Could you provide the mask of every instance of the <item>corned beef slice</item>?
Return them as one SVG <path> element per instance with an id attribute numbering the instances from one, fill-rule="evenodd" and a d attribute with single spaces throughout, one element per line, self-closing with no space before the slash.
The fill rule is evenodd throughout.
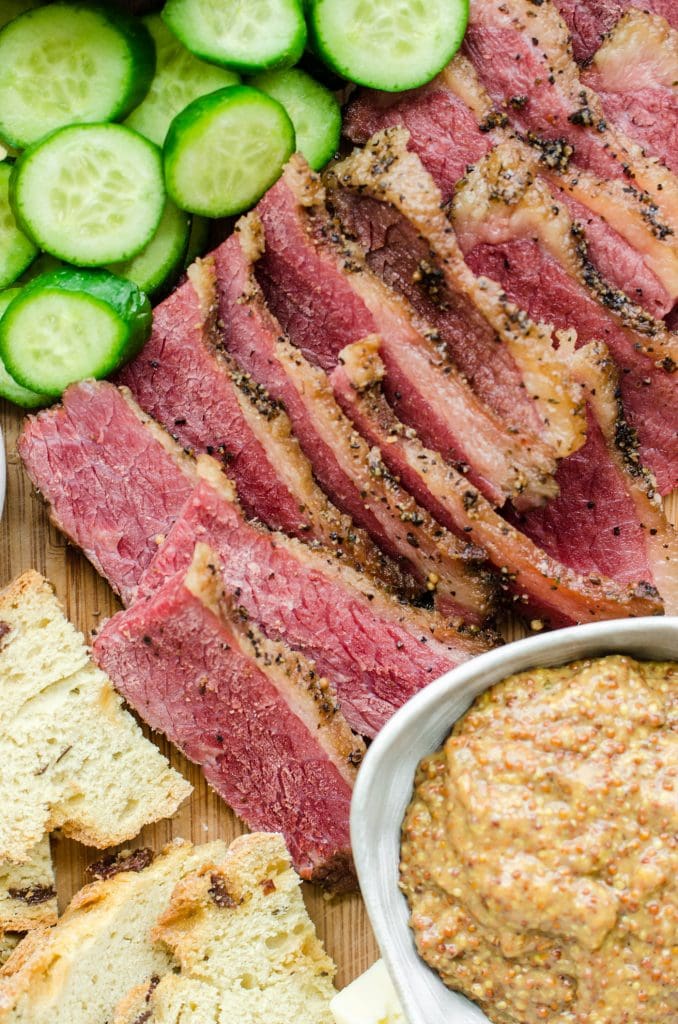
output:
<path id="1" fill-rule="evenodd" d="M 511 122 L 524 136 L 572 147 L 573 159 L 578 168 L 586 169 L 604 179 L 620 179 L 626 188 L 631 174 L 635 188 L 646 191 L 658 207 L 657 220 L 675 230 L 678 226 L 678 181 L 666 168 L 645 157 L 641 147 L 606 119 L 599 97 L 582 82 L 577 66 L 570 56 L 567 29 L 550 0 L 546 0 L 537 8 L 528 0 L 475 0 L 471 6 L 469 26 L 464 45 L 482 81 L 495 103 L 504 104 Z"/>
<path id="2" fill-rule="evenodd" d="M 678 409 L 675 399 L 678 338 L 620 294 L 607 287 L 586 263 L 585 253 L 573 237 L 567 213 L 555 204 L 542 181 L 535 181 L 526 151 L 520 144 L 504 143 L 476 166 L 456 195 L 452 216 L 460 243 L 473 270 L 500 282 L 510 298 L 537 320 L 549 321 L 558 330 L 575 329 L 580 346 L 594 339 L 605 341 L 621 370 L 621 388 L 626 416 L 639 437 L 642 462 L 655 473 L 660 491 L 665 495 L 678 485 Z M 510 169 L 510 184 L 505 186 L 507 170 Z"/>
<path id="3" fill-rule="evenodd" d="M 473 393 L 451 362 L 413 326 L 411 308 L 367 269 L 361 249 L 342 236 L 339 225 L 328 216 L 321 184 L 300 157 L 293 158 L 280 181 L 268 192 L 257 208 L 266 232 L 266 250 L 255 271 L 270 306 L 286 334 L 311 362 L 331 371 L 343 346 L 373 333 L 381 334 L 383 358 L 387 369 L 386 387 L 401 416 L 446 457 L 467 467 L 469 476 L 491 500 L 502 504 L 508 495 L 520 494 L 522 502 L 538 504 L 553 493 L 552 478 L 553 462 L 531 446 L 530 440 L 512 432 Z"/>
<path id="4" fill-rule="evenodd" d="M 487 279 L 476 277 L 465 261 L 448 218 L 443 211 L 441 194 L 415 154 L 407 151 L 408 133 L 396 127 L 374 136 L 363 150 L 358 150 L 329 170 L 326 176 L 331 199 L 359 239 L 370 264 L 391 285 L 406 295 L 423 321 L 435 329 L 457 367 L 465 374 L 478 394 L 513 428 L 533 435 L 533 446 L 546 444 L 561 458 L 583 444 L 585 423 L 579 411 L 580 401 L 579 388 L 573 384 L 565 355 L 554 348 L 550 328 L 534 323 L 507 299 L 505 290 Z"/>
<path id="5" fill-rule="evenodd" d="M 295 433 L 319 481 L 333 502 L 369 533 L 388 555 L 403 562 L 425 591 L 433 592 L 440 612 L 480 624 L 491 609 L 492 590 L 479 567 L 480 553 L 442 528 L 399 486 L 336 404 L 325 372 L 307 362 L 302 353 L 281 336 L 281 327 L 268 310 L 252 269 L 263 248 L 263 232 L 256 212 L 240 221 L 233 235 L 214 254 L 219 283 L 221 336 L 223 345 L 249 374 L 285 407 Z"/>
<path id="6" fill-rule="evenodd" d="M 127 604 L 133 599 L 139 579 L 192 491 L 197 480 L 194 462 L 169 437 L 144 415 L 127 391 L 104 382 L 87 381 L 69 386 L 61 404 L 28 419 L 17 447 L 31 480 L 49 504 L 51 519 L 77 545 Z"/>
<path id="7" fill-rule="evenodd" d="M 571 151 L 565 143 L 542 141 L 531 137 L 541 156 L 540 172 L 559 201 L 565 204 L 585 231 L 589 255 L 599 272 L 615 287 L 627 292 L 657 318 L 665 316 L 678 297 L 678 256 L 671 235 L 664 235 L 648 216 L 651 207 L 639 201 L 639 193 L 622 181 L 606 182 L 578 168 L 568 174 Z M 400 97 L 363 90 L 349 107 L 344 124 L 345 133 L 356 142 L 366 143 L 372 133 L 390 125 L 405 124 L 410 134 L 408 148 L 417 153 L 447 200 L 453 198 L 458 180 L 495 145 L 511 138 L 503 107 L 495 107 L 467 58 L 459 53 L 430 87 L 408 94 L 400 116 Z M 461 134 L 456 131 L 457 120 L 442 103 L 436 110 L 431 99 L 433 93 L 450 95 L 450 108 L 462 106 L 475 124 L 475 134 L 469 124 Z M 366 134 L 367 126 L 374 131 Z"/>
<path id="8" fill-rule="evenodd" d="M 449 630 L 438 616 L 403 605 L 329 553 L 320 552 L 285 536 L 272 534 L 245 521 L 223 474 L 215 475 L 211 460 L 200 459 L 198 465 L 203 478 L 140 585 L 140 594 L 152 593 L 169 577 L 188 566 L 196 542 L 204 541 L 214 548 L 220 557 L 226 588 L 237 596 L 238 602 L 271 638 L 280 640 L 314 660 L 319 671 L 333 681 L 345 716 L 355 730 L 369 736 L 375 735 L 391 715 L 417 691 L 454 666 L 489 647 L 490 637 Z"/>
<path id="9" fill-rule="evenodd" d="M 108 622 L 94 643 L 94 656 L 125 698 L 153 728 L 163 732 L 189 759 L 201 765 L 209 783 L 251 828 L 283 833 L 300 876 L 325 884 L 336 892 L 355 888 L 349 833 L 349 807 L 356 769 L 365 748 L 345 723 L 329 686 L 301 656 L 261 636 L 223 590 L 214 555 L 204 544 L 197 547 L 188 570 L 168 580 L 150 600 L 140 601 Z"/>
<path id="10" fill-rule="evenodd" d="M 640 144 L 647 153 L 662 160 L 674 173 L 678 173 L 678 42 L 678 32 L 663 19 L 634 8 L 625 13 L 595 55 L 589 68 L 582 73 L 582 81 L 600 97 L 606 118 L 619 127 L 628 136 Z"/>
<path id="11" fill-rule="evenodd" d="M 605 37 L 614 27 L 619 18 L 625 11 L 637 8 L 664 17 L 673 27 L 678 29 L 678 6 L 674 0 L 554 0 L 554 4 L 565 21 L 571 34 L 574 55 L 577 61 L 585 63 L 591 59 Z"/>
<path id="12" fill-rule="evenodd" d="M 501 571 L 506 590 L 512 594 L 518 611 L 543 617 L 552 625 L 659 613 L 662 606 L 654 590 L 645 584 L 625 587 L 598 575 L 582 576 L 556 561 L 498 515 L 469 482 L 402 426 L 381 394 L 379 360 L 374 342 L 353 345 L 343 354 L 343 363 L 331 375 L 337 398 L 363 435 L 380 448 L 385 462 L 424 506 L 449 528 L 463 531 L 487 552 L 489 558 Z"/>
<path id="13" fill-rule="evenodd" d="M 493 142 L 487 131 L 481 130 L 476 116 L 463 100 L 446 85 L 444 73 L 428 86 L 414 91 L 395 94 L 362 89 L 349 105 L 344 124 L 344 132 L 351 141 L 363 145 L 374 135 L 385 128 L 403 126 L 410 134 L 409 146 L 420 158 L 447 198 L 451 195 L 456 184 L 465 174 L 467 166 L 476 162 L 492 148 Z"/>
<path id="14" fill-rule="evenodd" d="M 263 394 L 254 393 L 241 373 L 216 352 L 214 345 L 217 313 L 216 289 L 213 259 L 196 262 L 189 270 L 189 279 L 154 311 L 153 334 L 140 355 L 121 372 L 118 378 L 131 389 L 139 404 L 191 452 L 211 454 L 225 465 L 235 482 L 245 511 L 272 528 L 310 540 L 315 539 L 332 546 L 347 545 L 351 524 L 334 509 L 313 481 L 311 469 L 290 432 L 289 422 L 283 411 Z M 355 539 L 357 559 L 376 561 L 370 545 L 358 532 Z"/>
<path id="15" fill-rule="evenodd" d="M 653 481 L 640 462 L 634 433 L 625 422 L 618 397 L 619 375 L 606 347 L 600 343 L 593 343 L 577 352 L 576 364 L 586 391 L 589 419 L 587 445 L 559 464 L 558 477 L 561 487 L 559 496 L 543 509 L 531 511 L 514 519 L 515 524 L 553 557 L 583 575 L 595 570 L 623 584 L 636 584 L 642 580 L 654 585 L 662 596 L 666 614 L 678 611 L 678 537 L 667 520 Z"/>

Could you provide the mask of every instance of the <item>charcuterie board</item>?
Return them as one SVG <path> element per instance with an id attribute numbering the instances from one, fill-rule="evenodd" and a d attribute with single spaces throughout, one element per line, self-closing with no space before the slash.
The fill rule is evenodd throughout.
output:
<path id="1" fill-rule="evenodd" d="M 50 524 L 44 504 L 33 488 L 21 464 L 15 448 L 23 417 L 20 411 L 3 404 L 1 422 L 7 456 L 7 496 L 0 531 L 0 584 L 4 585 L 27 568 L 36 568 L 53 583 L 69 617 L 86 636 L 120 607 L 110 588 L 97 574 L 80 552 L 68 546 L 62 534 Z M 328 899 L 314 886 L 306 885 L 304 899 L 330 954 L 338 966 L 337 985 L 341 987 L 365 970 L 379 955 L 361 898 L 356 894 Z M 171 821 L 162 821 L 143 830 L 136 845 L 159 849 L 173 837 L 185 837 L 197 843 L 219 838 L 229 841 L 246 830 L 224 802 L 208 788 L 199 769 L 188 762 L 160 736 L 157 741 L 172 763 L 195 787 L 192 795 Z M 51 840 L 61 910 L 85 881 L 85 867 L 100 856 L 99 852 L 63 838 Z"/>

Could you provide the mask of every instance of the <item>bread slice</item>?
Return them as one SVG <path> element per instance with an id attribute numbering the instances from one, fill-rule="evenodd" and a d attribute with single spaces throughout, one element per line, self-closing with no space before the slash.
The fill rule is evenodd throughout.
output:
<path id="1" fill-rule="evenodd" d="M 336 993 L 332 982 L 336 968 L 323 949 L 303 903 L 298 876 L 294 873 L 282 835 L 256 833 L 236 839 L 221 862 L 207 865 L 185 877 L 175 889 L 169 907 L 154 930 L 155 940 L 168 945 L 180 967 L 180 973 L 167 973 L 155 985 L 133 991 L 119 1007 L 114 1024 L 234 1024 L 332 1024 L 330 1002 Z"/>
<path id="2" fill-rule="evenodd" d="M 21 933 L 8 932 L 0 933 L 0 968 L 7 961 L 14 951 L 16 947 L 23 937 Z"/>
<path id="3" fill-rule="evenodd" d="M 21 932 L 33 928 L 55 924 L 57 917 L 57 906 L 54 873 L 50 853 L 49 839 L 46 835 L 30 853 L 30 858 L 25 863 L 18 865 L 8 863 L 0 864 L 0 933 L 8 932 Z"/>
<path id="4" fill-rule="evenodd" d="M 177 839 L 153 860 L 149 850 L 105 866 L 104 877 L 81 889 L 54 928 L 29 932 L 0 971 L 0 1024 L 109 1024 L 118 1001 L 132 988 L 158 978 L 173 968 L 171 953 L 160 941 L 153 941 L 151 933 L 161 913 L 166 909 L 173 890 L 183 876 L 225 857 L 227 846 L 220 842 L 196 846 Z"/>
<path id="5" fill-rule="evenodd" d="M 45 833 L 57 828 L 82 842 L 102 848 L 134 838 L 144 824 L 172 815 L 192 789 L 169 765 L 156 747 L 144 738 L 134 718 L 124 708 L 108 677 L 91 662 L 82 636 L 66 618 L 49 584 L 38 572 L 27 572 L 0 594 L 0 847 L 0 861 L 23 862 Z"/>

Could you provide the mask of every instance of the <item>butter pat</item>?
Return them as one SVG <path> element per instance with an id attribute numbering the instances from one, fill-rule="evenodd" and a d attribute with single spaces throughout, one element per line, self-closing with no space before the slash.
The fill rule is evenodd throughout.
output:
<path id="1" fill-rule="evenodd" d="M 337 995 L 332 1001 L 330 1006 L 337 1024 L 407 1024 L 400 1002 L 383 961 L 379 960 L 375 964 Z"/>

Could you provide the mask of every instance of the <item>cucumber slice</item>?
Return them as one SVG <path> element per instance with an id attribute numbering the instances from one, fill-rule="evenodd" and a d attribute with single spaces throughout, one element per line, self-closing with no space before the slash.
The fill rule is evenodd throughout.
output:
<path id="1" fill-rule="evenodd" d="M 169 0 L 162 13 L 163 18 L 173 33 L 197 56 L 217 64 L 245 73 L 292 66 L 297 62 L 304 50 L 307 38 L 307 29 L 300 0 Z"/>
<path id="2" fill-rule="evenodd" d="M 338 149 L 341 131 L 341 109 L 333 93 L 298 68 L 266 73 L 253 79 L 250 84 L 272 97 L 284 106 L 292 121 L 295 130 L 297 150 L 302 153 L 312 168 L 318 170 L 325 165 Z"/>
<path id="3" fill-rule="evenodd" d="M 0 5 L 0 29 L 26 11 L 42 5 L 45 0 L 1 0 Z"/>
<path id="4" fill-rule="evenodd" d="M 211 221 L 205 217 L 197 216 L 192 216 L 188 245 L 184 261 L 184 268 L 188 267 L 199 257 L 203 256 L 207 251 L 209 246 L 211 230 Z"/>
<path id="5" fill-rule="evenodd" d="M 124 117 L 148 92 L 155 68 L 155 52 L 149 32 L 139 20 L 106 8 L 58 2 L 22 14 L 0 32 L 0 138 L 21 150 L 60 126 L 76 123 L 110 121 Z"/>
<path id="6" fill-rule="evenodd" d="M 156 73 L 146 98 L 128 117 L 125 123 L 158 145 L 162 146 L 172 119 L 192 101 L 203 95 L 239 82 L 239 75 L 199 60 L 190 53 L 166 26 L 159 15 L 150 15 L 144 21 L 154 41 L 156 50 Z"/>
<path id="7" fill-rule="evenodd" d="M 224 217 L 238 214 L 251 207 L 277 179 L 295 147 L 294 127 L 281 104 L 256 89 L 239 85 L 212 93 L 193 102 L 172 121 L 164 148 L 165 178 L 168 193 L 180 208 L 208 217 Z"/>
<path id="8" fill-rule="evenodd" d="M 6 370 L 4 364 L 0 359 L 0 396 L 15 404 L 27 409 L 39 408 L 49 404 L 50 398 L 27 389 L 18 384 Z M 20 287 L 0 292 L 0 322 L 9 305 L 21 292 Z"/>
<path id="9" fill-rule="evenodd" d="M 390 92 L 397 92 L 421 86 L 435 77 L 458 50 L 465 34 L 469 13 L 469 0 L 312 0 L 309 22 L 309 30 L 314 49 L 336 73 L 358 84 Z"/>
<path id="10" fill-rule="evenodd" d="M 43 275 L 27 285 L 11 304 L 0 322 L 0 356 L 12 377 L 26 388 L 53 397 L 59 397 L 69 383 L 90 377 L 100 378 L 113 372 L 140 350 L 150 334 L 152 315 L 149 299 L 132 283 L 118 278 L 106 271 L 78 271 L 66 269 Z"/>
<path id="11" fill-rule="evenodd" d="M 19 227 L 9 202 L 9 192 L 12 167 L 5 163 L 0 163 L 0 289 L 12 283 L 22 274 L 38 255 L 38 249 Z"/>
<path id="12" fill-rule="evenodd" d="M 168 199 L 157 231 L 147 246 L 131 261 L 109 265 L 108 269 L 118 276 L 133 282 L 153 300 L 157 299 L 160 292 L 166 291 L 174 284 L 183 268 L 183 260 L 188 246 L 190 219 L 186 213 L 180 210 Z"/>
<path id="13" fill-rule="evenodd" d="M 43 250 L 64 261 L 79 266 L 99 266 L 132 258 L 151 240 L 158 226 L 165 202 L 161 154 L 157 147 L 132 130 L 117 124 L 71 126 L 58 130 L 28 149 L 16 162 L 11 181 L 10 192 L 12 205 L 19 224 Z"/>

